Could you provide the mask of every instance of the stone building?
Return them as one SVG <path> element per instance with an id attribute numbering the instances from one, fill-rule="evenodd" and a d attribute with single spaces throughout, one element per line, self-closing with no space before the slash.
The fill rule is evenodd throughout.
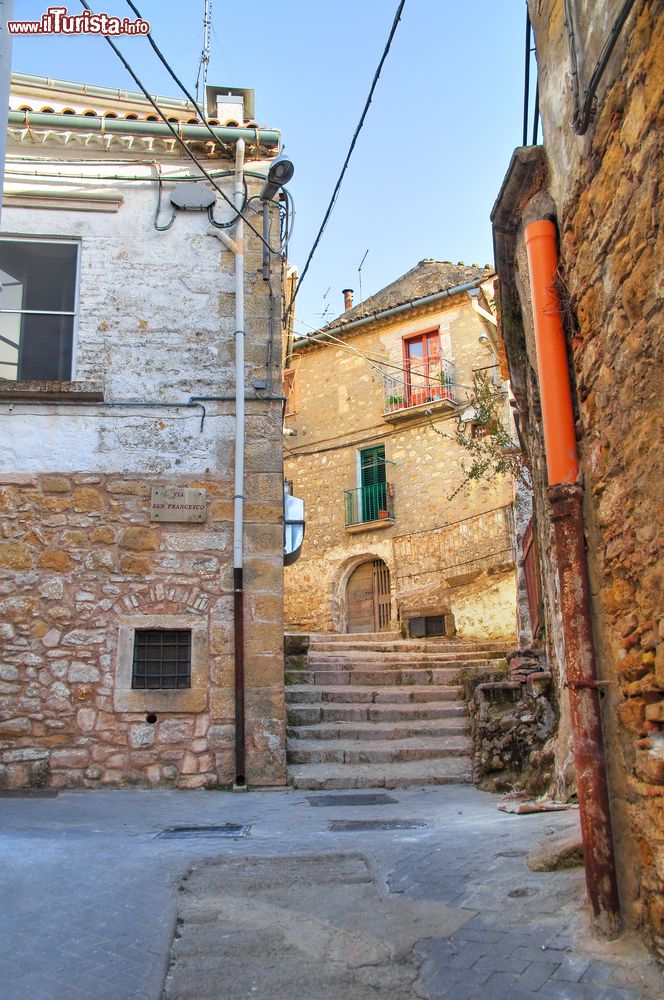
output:
<path id="1" fill-rule="evenodd" d="M 400 629 L 409 636 L 458 635 L 467 637 L 511 639 L 515 632 L 515 585 L 512 540 L 513 481 L 507 477 L 476 483 L 458 494 L 469 459 L 454 434 L 459 420 L 472 429 L 473 371 L 483 370 L 508 397 L 494 354 L 495 320 L 492 311 L 494 272 L 490 269 L 425 259 L 396 281 L 354 308 L 350 290 L 346 290 L 346 312 L 322 330 L 287 346 L 286 477 L 306 503 L 307 525 L 301 560 L 286 569 L 285 614 L 287 628 L 299 631 L 370 632 Z"/>
<path id="2" fill-rule="evenodd" d="M 622 915 L 627 925 L 648 928 L 664 957 L 664 608 L 663 599 L 661 402 L 663 386 L 661 194 L 664 20 L 662 4 L 533 2 L 528 3 L 536 44 L 544 146 L 516 149 L 493 212 L 501 323 L 512 387 L 520 413 L 520 435 L 533 470 L 534 500 L 533 537 L 540 559 L 530 557 L 531 597 L 536 635 L 558 680 L 561 721 L 556 758 L 557 790 L 568 793 L 583 776 L 574 773 L 571 748 L 586 738 L 573 719 L 572 695 L 600 691 L 608 790 Z M 551 370 L 540 358 L 538 288 L 533 243 L 548 234 L 558 239 L 557 275 L 545 286 L 545 312 L 562 320 L 561 361 L 571 398 L 571 449 L 578 448 L 579 478 L 551 476 L 546 414 Z M 577 583 L 585 535 L 590 586 L 585 589 L 586 601 L 568 605 L 566 568 L 556 530 L 560 515 L 560 482 L 570 504 L 583 493 Z M 597 678 L 570 679 L 569 627 L 588 616 L 587 635 L 593 635 Z M 594 743 L 593 755 L 602 767 L 601 743 Z M 586 666 L 592 659 L 592 647 L 586 647 Z"/>
<path id="3" fill-rule="evenodd" d="M 284 782 L 282 392 L 277 328 L 283 265 L 277 208 L 271 207 L 271 263 L 266 281 L 260 238 L 262 209 L 256 196 L 280 141 L 279 133 L 253 121 L 253 92 L 208 88 L 206 108 L 212 136 L 187 101 L 158 98 L 161 109 L 231 203 L 206 181 L 143 95 L 16 74 L 12 84 L 0 263 L 3 281 L 0 404 L 4 431 L 0 443 L 0 637 L 0 784 L 69 786 L 168 784 L 186 788 L 228 785 L 238 778 L 239 725 L 245 729 L 246 781 L 253 786 Z M 246 334 L 244 381 L 246 397 L 244 497 L 244 714 L 236 696 L 234 650 L 234 510 L 236 267 L 234 252 L 216 234 L 240 239 L 234 206 L 244 207 Z"/>

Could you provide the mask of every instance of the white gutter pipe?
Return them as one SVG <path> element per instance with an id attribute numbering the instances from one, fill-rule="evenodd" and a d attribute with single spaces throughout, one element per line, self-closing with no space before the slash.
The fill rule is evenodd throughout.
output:
<path id="1" fill-rule="evenodd" d="M 234 510 L 233 563 L 234 569 L 243 569 L 244 444 L 245 440 L 245 396 L 244 355 L 245 341 L 244 318 L 244 219 L 239 215 L 235 231 L 235 387 L 236 400 Z M 236 144 L 235 178 L 233 199 L 236 208 L 239 212 L 242 208 L 244 193 L 243 176 L 245 143 L 240 138 Z"/>
<path id="2" fill-rule="evenodd" d="M 235 446 L 234 499 L 233 558 L 235 700 L 235 790 L 246 790 L 245 765 L 245 709 L 244 686 L 244 612 L 243 557 L 244 481 L 245 425 L 245 379 L 244 366 L 245 346 L 244 285 L 244 222 L 242 216 L 238 216 L 235 232 Z M 244 140 L 238 139 L 236 146 L 234 193 L 234 206 L 239 213 L 242 208 L 244 197 L 244 181 L 243 177 L 245 145 Z"/>

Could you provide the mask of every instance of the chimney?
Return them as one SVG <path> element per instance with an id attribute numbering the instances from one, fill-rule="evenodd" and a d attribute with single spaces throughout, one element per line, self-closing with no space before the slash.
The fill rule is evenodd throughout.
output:
<path id="1" fill-rule="evenodd" d="M 353 289 L 347 288 L 342 290 L 342 294 L 344 295 L 344 307 L 346 311 L 353 307 Z"/>

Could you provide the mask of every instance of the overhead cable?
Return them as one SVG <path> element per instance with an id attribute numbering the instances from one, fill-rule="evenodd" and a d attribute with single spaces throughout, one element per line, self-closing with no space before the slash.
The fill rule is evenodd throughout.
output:
<path id="1" fill-rule="evenodd" d="M 287 320 L 300 287 L 307 272 L 335 204 L 340 188 L 356 143 L 367 114 L 384 64 L 390 49 L 406 0 L 400 0 L 385 47 L 372 81 L 371 87 L 342 168 L 324 217 L 304 267 L 293 292 L 285 314 L 285 319 Z"/>
<path id="2" fill-rule="evenodd" d="M 196 165 L 213 187 L 244 221 L 248 227 L 272 253 L 278 253 L 264 239 L 262 235 L 246 217 L 237 210 L 233 202 L 219 186 L 212 176 L 198 159 L 191 151 L 186 143 L 147 90 L 120 50 L 114 43 L 109 35 L 103 35 L 105 39 L 148 101 L 169 129 L 175 139 L 180 145 L 185 153 Z M 92 14 L 94 13 L 86 0 L 80 0 L 81 5 Z M 211 131 L 206 121 L 205 126 Z M 155 43 L 150 43 L 156 48 Z M 215 138 L 215 142 L 219 141 Z"/>

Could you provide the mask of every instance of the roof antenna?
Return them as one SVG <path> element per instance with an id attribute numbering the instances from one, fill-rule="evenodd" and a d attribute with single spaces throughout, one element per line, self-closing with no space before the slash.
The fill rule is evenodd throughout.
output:
<path id="1" fill-rule="evenodd" d="M 359 304 L 363 301 L 362 290 L 362 282 L 361 273 L 364 262 L 369 252 L 369 249 L 367 249 L 363 257 L 358 269 L 359 287 Z"/>
<path id="2" fill-rule="evenodd" d="M 195 87 L 198 106 L 204 109 L 207 114 L 207 109 L 204 104 L 206 97 L 208 66 L 210 58 L 211 1 L 212 0 L 204 0 L 203 34 L 204 32 L 203 48 L 199 63 Z"/>

